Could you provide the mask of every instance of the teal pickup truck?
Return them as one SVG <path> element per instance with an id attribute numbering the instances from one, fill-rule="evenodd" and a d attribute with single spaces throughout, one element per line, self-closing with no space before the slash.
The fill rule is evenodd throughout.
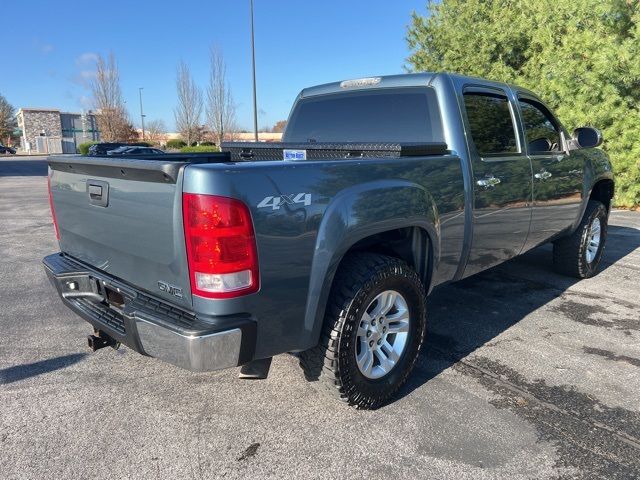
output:
<path id="1" fill-rule="evenodd" d="M 242 366 L 242 376 L 265 377 L 272 356 L 289 351 L 298 355 L 306 377 L 339 398 L 359 408 L 375 408 L 387 402 L 405 382 L 415 363 L 426 333 L 428 294 L 437 286 L 473 275 L 547 242 L 554 242 L 553 261 L 557 271 L 583 279 L 595 275 L 603 252 L 614 185 L 610 162 L 599 146 L 603 139 L 597 130 L 586 126 L 569 133 L 544 103 L 531 92 L 513 85 L 443 73 L 424 73 L 350 80 L 304 89 L 292 108 L 282 144 L 227 143 L 220 153 L 49 158 L 49 185 L 52 213 L 61 251 L 44 258 L 45 269 L 65 304 L 94 327 L 88 343 L 94 349 L 125 344 L 136 351 L 196 372 Z"/>

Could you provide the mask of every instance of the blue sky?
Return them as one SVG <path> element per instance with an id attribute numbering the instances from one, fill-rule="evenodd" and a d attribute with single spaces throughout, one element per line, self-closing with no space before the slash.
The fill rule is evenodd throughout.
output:
<path id="1" fill-rule="evenodd" d="M 139 123 L 138 87 L 143 87 L 146 120 L 163 119 L 170 130 L 174 128 L 173 108 L 175 104 L 175 72 L 178 61 L 185 60 L 202 89 L 206 87 L 209 66 L 208 58 L 210 46 L 217 43 L 226 58 L 229 79 L 238 109 L 238 124 L 249 131 L 252 125 L 249 0 L 224 0 L 165 2 L 156 0 L 87 2 L 69 0 L 53 4 L 49 1 L 33 0 L 27 2 L 8 2 L 2 9 L 5 21 L 0 29 L 0 45 L 10 46 L 0 76 L 0 92 L 16 107 L 46 107 L 72 111 L 90 108 L 89 82 L 94 68 L 96 54 L 114 53 L 120 69 L 122 89 L 132 121 Z M 259 119 L 259 127 L 269 126 L 286 117 L 297 93 L 306 86 L 349 78 L 400 73 L 409 53 L 405 38 L 411 11 L 426 14 L 426 0 L 326 0 L 319 2 L 284 0 L 254 0 Z"/>

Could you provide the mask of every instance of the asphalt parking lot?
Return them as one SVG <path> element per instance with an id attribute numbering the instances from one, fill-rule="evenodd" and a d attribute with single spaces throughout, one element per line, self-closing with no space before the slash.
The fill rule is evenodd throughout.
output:
<path id="1" fill-rule="evenodd" d="M 293 355 L 276 357 L 267 381 L 241 381 L 235 369 L 203 375 L 190 373 L 127 350 L 104 349 L 90 355 L 85 345 L 89 326 L 61 305 L 41 266 L 42 257 L 57 250 L 46 192 L 46 165 L 42 159 L 0 159 L 0 478 L 283 478 L 640 478 L 640 212 L 613 211 L 602 271 L 595 278 L 579 282 L 552 273 L 550 247 L 542 247 L 504 265 L 434 292 L 429 299 L 429 336 L 413 377 L 396 401 L 376 411 L 357 411 L 318 395 L 311 384 L 306 383 Z"/>

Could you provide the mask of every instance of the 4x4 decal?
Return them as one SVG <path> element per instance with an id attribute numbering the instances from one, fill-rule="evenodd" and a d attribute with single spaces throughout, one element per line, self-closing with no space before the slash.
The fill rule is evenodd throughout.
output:
<path id="1" fill-rule="evenodd" d="M 286 205 L 303 204 L 307 206 L 311 205 L 311 193 L 299 193 L 297 194 L 274 196 L 268 196 L 263 199 L 257 206 L 259 208 L 265 208 L 270 207 L 274 210 L 280 209 L 280 206 Z"/>

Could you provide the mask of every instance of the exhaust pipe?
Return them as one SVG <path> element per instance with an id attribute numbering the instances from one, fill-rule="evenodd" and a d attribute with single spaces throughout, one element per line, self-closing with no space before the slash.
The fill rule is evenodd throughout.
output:
<path id="1" fill-rule="evenodd" d="M 110 346 L 115 349 L 117 349 L 119 345 L 117 341 L 105 333 L 101 331 L 95 331 L 96 335 L 88 335 L 87 339 L 89 348 L 94 352 L 100 349 Z"/>

